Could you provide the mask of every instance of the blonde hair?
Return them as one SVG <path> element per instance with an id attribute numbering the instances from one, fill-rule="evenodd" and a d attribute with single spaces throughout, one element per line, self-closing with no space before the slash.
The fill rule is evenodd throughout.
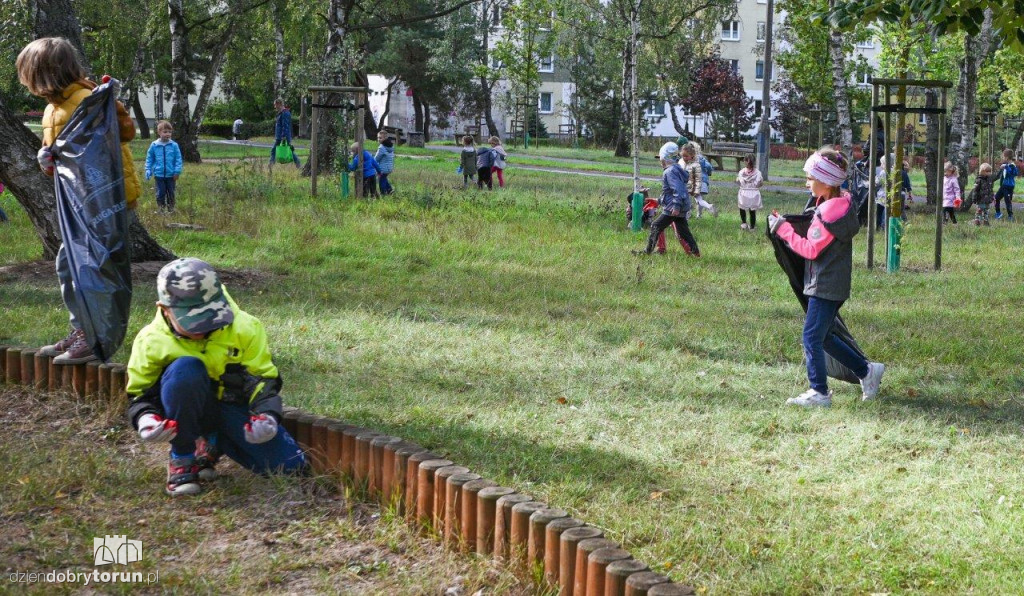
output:
<path id="1" fill-rule="evenodd" d="M 944 165 L 944 172 L 952 172 L 955 176 L 958 172 L 958 168 L 951 162 L 946 161 Z"/>
<path id="2" fill-rule="evenodd" d="M 359 144 L 358 142 L 354 142 L 350 145 L 349 150 L 353 153 L 358 153 L 359 149 Z"/>
<path id="3" fill-rule="evenodd" d="M 992 171 L 992 166 L 988 163 L 982 163 L 979 168 L 979 173 L 985 174 L 993 172 Z"/>
<path id="4" fill-rule="evenodd" d="M 1012 149 L 1007 148 L 1002 151 L 1002 154 L 1004 158 L 1005 159 L 1011 159 L 1014 157 L 1014 153 Z"/>
<path id="5" fill-rule="evenodd" d="M 488 142 L 493 145 L 497 145 L 501 143 L 500 138 L 496 136 L 493 136 L 489 137 Z"/>
<path id="6" fill-rule="evenodd" d="M 156 129 L 158 134 L 163 131 L 166 130 L 173 132 L 174 129 L 172 124 L 166 120 L 162 120 L 158 122 Z"/>
<path id="7" fill-rule="evenodd" d="M 702 150 L 700 144 L 696 141 L 694 140 L 689 142 L 686 146 L 691 147 L 695 154 L 700 154 Z"/>
<path id="8" fill-rule="evenodd" d="M 87 74 L 76 49 L 67 39 L 58 37 L 49 37 L 35 40 L 24 47 L 17 57 L 16 65 L 19 81 L 34 95 L 45 98 L 52 103 L 62 101 L 62 91 L 73 83 L 85 79 Z"/>
<path id="9" fill-rule="evenodd" d="M 681 154 L 691 155 L 695 157 L 698 153 L 697 149 L 691 144 L 685 144 L 681 150 Z"/>

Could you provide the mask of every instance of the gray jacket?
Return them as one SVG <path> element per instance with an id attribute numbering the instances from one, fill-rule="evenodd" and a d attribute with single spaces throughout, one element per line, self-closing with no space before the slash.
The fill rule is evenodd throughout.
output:
<path id="1" fill-rule="evenodd" d="M 814 210 L 814 216 L 805 236 L 800 236 L 789 223 L 783 223 L 774 233 L 794 251 L 805 259 L 803 294 L 840 302 L 847 300 L 850 295 L 852 271 L 852 240 L 860 228 L 856 210 L 849 195 L 844 192 L 841 196 L 821 203 Z"/>

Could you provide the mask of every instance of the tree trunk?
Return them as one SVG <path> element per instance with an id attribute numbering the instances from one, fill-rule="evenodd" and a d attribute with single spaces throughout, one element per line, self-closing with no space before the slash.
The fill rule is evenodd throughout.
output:
<path id="1" fill-rule="evenodd" d="M 130 102 L 131 107 L 134 112 L 136 121 L 139 129 L 139 137 L 143 139 L 149 139 L 151 135 L 147 119 L 145 114 L 137 91 L 133 91 Z"/>
<path id="2" fill-rule="evenodd" d="M 210 62 L 204 75 L 203 84 L 193 111 L 190 129 L 194 137 L 189 141 L 196 146 L 196 152 L 198 156 L 198 134 L 205 115 L 213 89 L 216 84 L 218 74 L 224 62 L 228 46 L 233 40 L 237 22 L 236 16 L 234 14 L 226 23 L 221 37 L 213 48 Z"/>
<path id="3" fill-rule="evenodd" d="M 926 204 L 934 206 L 939 193 L 939 187 L 937 166 L 940 125 L 938 114 L 928 115 L 926 127 L 925 164 L 926 194 Z M 926 107 L 933 108 L 938 107 L 938 92 L 934 89 L 927 89 L 925 93 Z"/>
<path id="4" fill-rule="evenodd" d="M 829 33 L 830 39 L 829 50 L 832 66 L 832 75 L 839 141 L 843 152 L 848 156 L 852 150 L 852 138 L 851 107 L 847 84 L 845 69 L 845 62 L 846 58 L 843 48 L 843 33 L 837 29 L 832 28 Z M 835 8 L 835 0 L 829 0 L 830 10 Z"/>
<path id="5" fill-rule="evenodd" d="M 430 114 L 430 107 L 428 103 L 422 100 L 423 125 L 424 141 L 425 143 L 430 142 L 430 125 L 431 121 Z"/>
<path id="6" fill-rule="evenodd" d="M 309 138 L 309 124 L 307 110 L 308 97 L 307 90 L 303 89 L 300 94 L 300 104 L 299 127 L 298 136 L 301 138 Z M 307 53 L 307 45 L 305 36 L 303 36 L 300 49 L 300 54 L 303 64 L 305 64 Z"/>
<path id="7" fill-rule="evenodd" d="M 481 5 L 481 22 L 480 30 L 481 34 L 480 49 L 480 75 L 479 79 L 481 98 L 481 105 L 489 132 L 490 136 L 497 136 L 499 132 L 492 114 L 493 106 L 492 92 L 494 83 L 489 80 L 488 72 L 490 67 L 489 59 L 489 36 L 491 28 L 491 19 L 495 4 L 485 0 Z"/>
<path id="8" fill-rule="evenodd" d="M 626 134 L 625 125 L 631 121 L 631 112 L 630 107 L 632 100 L 629 85 L 631 74 L 631 49 L 628 42 L 624 44 L 623 55 L 621 91 L 617 121 L 615 143 L 615 157 L 630 157 L 629 139 Z"/>
<path id="9" fill-rule="evenodd" d="M 322 85 L 342 85 L 345 66 L 342 59 L 344 45 L 348 31 L 348 23 L 354 0 L 330 0 L 328 15 L 328 40 L 323 59 L 324 69 L 322 76 Z M 318 165 L 321 173 L 334 171 L 336 156 L 337 129 L 334 116 L 327 110 L 320 110 L 317 119 L 313 124 L 317 129 L 317 146 L 310 149 L 317 151 Z M 338 96 L 321 97 L 321 101 L 339 102 Z M 309 175 L 311 160 L 307 160 L 302 173 Z"/>
<path id="10" fill-rule="evenodd" d="M 412 96 L 414 112 L 414 127 L 417 132 L 423 132 L 424 128 L 423 117 L 423 105 L 416 90 L 414 87 Z"/>
<path id="11" fill-rule="evenodd" d="M 398 83 L 397 77 L 389 82 L 385 91 L 386 97 L 385 107 L 377 125 L 378 130 L 383 130 L 385 126 L 385 122 L 390 112 L 391 106 L 391 97 L 394 86 Z"/>
<path id="12" fill-rule="evenodd" d="M 31 0 L 30 5 L 31 15 L 33 20 L 35 38 L 50 37 L 65 37 L 77 48 L 87 73 L 90 69 L 81 36 L 81 26 L 74 9 L 72 0 Z"/>
<path id="13" fill-rule="evenodd" d="M 1020 123 L 1016 127 L 1012 142 L 1008 147 L 1016 150 L 1021 140 L 1024 135 L 1024 119 L 1022 119 Z"/>
<path id="14" fill-rule="evenodd" d="M 198 163 L 202 160 L 198 151 L 196 132 L 191 129 L 192 121 L 188 99 L 191 81 L 186 70 L 187 60 L 187 49 L 186 44 L 187 30 L 184 13 L 183 0 L 168 0 L 169 23 L 171 40 L 172 104 L 170 121 L 174 128 L 174 137 L 180 147 L 183 159 L 187 162 Z"/>
<path id="15" fill-rule="evenodd" d="M 275 70 L 273 94 L 275 98 L 281 98 L 284 92 L 285 54 L 283 20 L 283 6 L 278 2 L 274 2 L 272 9 L 272 13 L 274 21 L 275 61 Z"/>
<path id="16" fill-rule="evenodd" d="M 958 169 L 958 177 L 961 188 L 966 189 L 969 170 L 969 158 L 974 146 L 976 130 L 975 116 L 976 108 L 976 96 L 978 85 L 978 73 L 981 63 L 989 53 L 991 46 L 991 11 L 986 11 L 985 19 L 978 35 L 966 35 L 964 43 L 965 55 L 960 64 L 960 75 L 956 90 L 956 106 L 954 110 L 953 127 L 950 134 L 949 159 Z"/>

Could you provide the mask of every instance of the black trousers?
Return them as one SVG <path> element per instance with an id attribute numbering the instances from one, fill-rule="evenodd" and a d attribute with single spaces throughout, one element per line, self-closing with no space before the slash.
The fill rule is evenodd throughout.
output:
<path id="1" fill-rule="evenodd" d="M 1013 214 L 1012 203 L 1014 187 L 1005 186 L 1001 186 L 995 196 L 995 210 L 996 214 L 1000 214 L 1000 201 L 1001 199 L 1005 201 L 1006 211 L 1011 218 Z"/>
<path id="2" fill-rule="evenodd" d="M 645 251 L 649 254 L 653 251 L 659 236 L 670 225 L 674 227 L 678 239 L 684 251 L 688 254 L 695 256 L 700 256 L 698 245 L 691 232 L 688 225 L 688 220 L 681 214 L 676 216 L 664 211 L 652 221 L 650 233 Z"/>
<path id="3" fill-rule="evenodd" d="M 489 190 L 492 189 L 492 177 L 491 168 L 489 167 L 482 167 L 477 169 L 477 179 L 478 189 L 482 189 L 485 183 Z"/>

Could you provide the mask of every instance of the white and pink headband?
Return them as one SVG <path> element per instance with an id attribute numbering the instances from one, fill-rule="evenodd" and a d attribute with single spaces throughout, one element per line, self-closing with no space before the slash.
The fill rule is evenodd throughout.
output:
<path id="1" fill-rule="evenodd" d="M 839 165 L 825 158 L 819 153 L 814 153 L 805 163 L 803 170 L 809 176 L 829 186 L 838 187 L 847 179 L 847 172 Z"/>

